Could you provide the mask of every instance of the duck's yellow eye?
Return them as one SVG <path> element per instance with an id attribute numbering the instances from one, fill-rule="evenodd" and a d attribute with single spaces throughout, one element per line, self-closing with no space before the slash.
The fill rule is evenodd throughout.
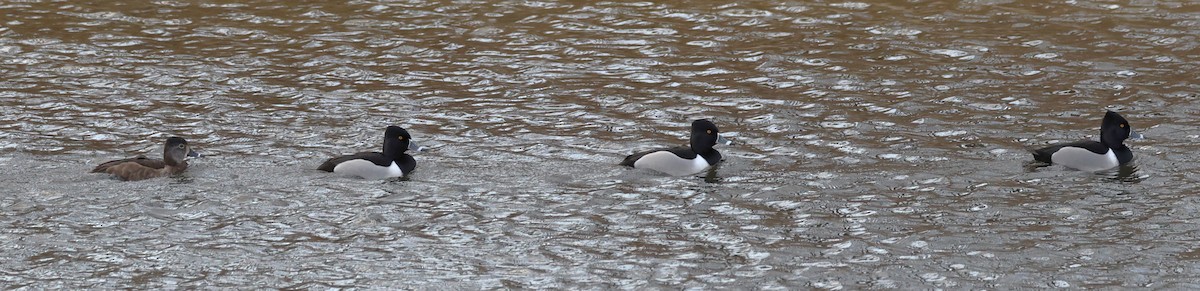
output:
<path id="1" fill-rule="evenodd" d="M 403 140 L 406 139 L 402 136 L 398 137 L 399 140 Z"/>
<path id="2" fill-rule="evenodd" d="M 1125 124 L 1121 124 L 1119 125 L 1121 128 L 1125 128 L 1127 126 Z"/>
<path id="3" fill-rule="evenodd" d="M 706 130 L 706 133 L 711 135 L 712 134 L 712 130 L 710 129 L 711 130 Z"/>

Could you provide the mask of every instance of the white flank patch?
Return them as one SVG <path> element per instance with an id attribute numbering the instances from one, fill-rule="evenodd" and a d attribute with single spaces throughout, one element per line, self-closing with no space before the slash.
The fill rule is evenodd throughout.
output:
<path id="1" fill-rule="evenodd" d="M 658 151 L 643 156 L 634 163 L 634 168 L 645 169 L 651 169 L 671 175 L 676 176 L 680 176 L 694 174 L 701 172 L 709 166 L 706 160 L 702 157 L 698 156 L 692 160 L 684 159 L 677 156 L 669 151 Z"/>
<path id="2" fill-rule="evenodd" d="M 1119 165 L 1119 161 L 1111 149 L 1108 150 L 1106 154 L 1102 155 L 1094 153 L 1084 148 L 1072 147 L 1063 147 L 1054 153 L 1051 157 L 1052 163 L 1084 171 L 1098 171 L 1110 169 Z"/>
<path id="3" fill-rule="evenodd" d="M 356 159 L 340 163 L 334 168 L 334 173 L 361 177 L 365 179 L 383 179 L 403 176 L 403 173 L 395 162 L 393 161 L 389 167 L 385 167 L 379 166 L 367 160 L 360 159 Z"/>

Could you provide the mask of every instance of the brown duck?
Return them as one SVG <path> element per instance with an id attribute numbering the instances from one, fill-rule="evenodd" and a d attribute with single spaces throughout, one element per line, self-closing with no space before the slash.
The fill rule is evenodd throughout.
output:
<path id="1" fill-rule="evenodd" d="M 164 145 L 163 160 L 152 159 L 141 156 L 125 159 L 110 161 L 101 164 L 92 170 L 93 173 L 108 173 L 121 180 L 132 181 L 168 176 L 184 172 L 188 166 L 186 161 L 187 157 L 199 157 L 199 154 L 192 150 L 185 139 L 178 137 L 168 137 Z"/>

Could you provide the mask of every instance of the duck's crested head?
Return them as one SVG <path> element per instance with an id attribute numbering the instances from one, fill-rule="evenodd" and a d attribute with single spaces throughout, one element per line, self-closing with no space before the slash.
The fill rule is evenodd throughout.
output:
<path id="1" fill-rule="evenodd" d="M 1131 138 L 1141 138 L 1141 135 L 1135 132 L 1127 120 L 1122 116 L 1116 112 L 1110 110 L 1106 112 L 1105 116 L 1102 121 L 1101 130 L 1101 141 L 1111 147 L 1120 144 L 1125 140 Z"/>
<path id="2" fill-rule="evenodd" d="M 391 139 L 402 138 L 402 140 L 406 140 L 411 139 L 410 134 L 404 128 L 397 126 L 388 126 L 385 130 L 384 138 Z"/>
<path id="3" fill-rule="evenodd" d="M 188 157 L 199 157 L 200 155 L 191 148 L 187 141 L 184 138 L 172 136 L 167 138 L 164 144 L 164 161 L 170 165 L 177 165 L 185 162 Z"/>
<path id="4" fill-rule="evenodd" d="M 172 136 L 173 137 L 168 137 L 165 141 L 165 146 L 169 148 L 170 147 L 177 147 L 182 145 L 185 146 L 188 144 L 186 140 L 185 139 L 180 137 Z"/>
<path id="5" fill-rule="evenodd" d="M 388 126 L 385 131 L 384 154 L 397 155 L 407 150 L 419 151 L 423 149 L 414 142 L 413 143 L 411 136 L 408 131 L 398 126 Z"/>
<path id="6" fill-rule="evenodd" d="M 719 136 L 719 130 L 715 124 L 706 119 L 699 119 L 692 122 L 692 130 L 690 144 L 692 149 L 698 152 L 704 152 L 712 149 L 712 147 L 721 142 L 729 142 Z"/>

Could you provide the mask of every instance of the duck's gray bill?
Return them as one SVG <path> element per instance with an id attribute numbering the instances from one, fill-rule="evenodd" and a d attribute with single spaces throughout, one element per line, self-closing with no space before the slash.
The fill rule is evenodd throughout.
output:
<path id="1" fill-rule="evenodd" d="M 719 144 L 727 145 L 731 145 L 732 143 L 732 141 L 727 139 L 722 136 L 718 135 L 717 142 Z"/>
<path id="2" fill-rule="evenodd" d="M 1130 130 L 1130 134 L 1129 138 L 1132 139 L 1144 139 L 1144 135 L 1142 135 L 1142 134 L 1132 130 Z"/>

